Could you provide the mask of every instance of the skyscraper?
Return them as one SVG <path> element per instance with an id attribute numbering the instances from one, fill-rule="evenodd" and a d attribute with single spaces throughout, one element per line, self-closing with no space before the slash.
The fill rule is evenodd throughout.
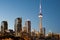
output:
<path id="1" fill-rule="evenodd" d="M 15 23 L 15 36 L 20 36 L 20 32 L 22 31 L 22 18 L 16 18 Z"/>
<path id="2" fill-rule="evenodd" d="M 5 30 L 8 30 L 8 25 L 7 21 L 2 21 L 1 26 L 1 31 L 3 35 L 5 35 L 3 34 L 7 31 Z"/>
<path id="3" fill-rule="evenodd" d="M 30 33 L 31 33 L 31 22 L 32 21 L 28 20 L 25 22 L 25 26 L 27 27 L 27 32 Z"/>
<path id="4" fill-rule="evenodd" d="M 46 30 L 44 26 L 43 29 L 43 33 L 45 37 L 45 35 Z"/>
<path id="5" fill-rule="evenodd" d="M 40 1 L 40 13 L 38 17 L 40 18 L 40 25 L 39 23 L 40 27 L 39 25 L 40 31 L 41 35 L 43 33 L 42 26 L 42 16 L 43 18 L 42 13 L 42 9 L 41 4 L 41 0 Z"/>

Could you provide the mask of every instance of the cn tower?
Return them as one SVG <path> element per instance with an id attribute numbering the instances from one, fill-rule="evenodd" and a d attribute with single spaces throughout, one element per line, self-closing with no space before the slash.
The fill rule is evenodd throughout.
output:
<path id="1" fill-rule="evenodd" d="M 39 16 L 38 16 L 40 19 L 40 23 L 39 26 L 41 35 L 43 33 L 42 26 L 42 16 L 43 18 L 42 13 L 42 4 L 41 6 L 42 2 L 41 4 L 42 1 L 40 0 L 40 9 Z"/>

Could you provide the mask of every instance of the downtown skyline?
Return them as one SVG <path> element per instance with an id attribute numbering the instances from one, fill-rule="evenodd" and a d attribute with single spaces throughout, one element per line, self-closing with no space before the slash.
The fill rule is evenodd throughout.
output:
<path id="1" fill-rule="evenodd" d="M 31 27 L 33 27 L 30 29 L 34 29 L 38 30 L 40 20 L 39 19 L 38 14 L 39 16 L 40 6 L 39 8 L 40 4 L 40 0 L 17 0 L 19 1 L 15 0 L 0 0 L 0 24 L 1 26 L 1 22 L 5 20 L 7 20 L 9 27 L 8 25 L 9 29 L 14 29 L 15 18 L 20 17 L 22 17 L 22 25 L 24 26 L 26 20 L 29 19 L 30 19 L 31 23 Z M 60 33 L 59 31 L 60 29 L 60 24 L 59 26 L 60 22 L 60 17 L 59 19 L 60 15 L 60 10 L 59 12 L 60 8 L 59 9 L 60 5 L 60 0 L 42 0 L 42 9 L 43 19 L 42 23 L 43 21 L 42 25 L 44 25 L 42 26 L 46 28 L 46 32 L 51 31 L 56 33 Z"/>

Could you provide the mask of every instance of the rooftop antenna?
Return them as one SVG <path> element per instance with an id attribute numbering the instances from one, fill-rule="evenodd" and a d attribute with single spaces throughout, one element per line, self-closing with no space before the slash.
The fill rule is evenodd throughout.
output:
<path id="1" fill-rule="evenodd" d="M 40 14 L 42 14 L 42 1 L 40 0 Z"/>

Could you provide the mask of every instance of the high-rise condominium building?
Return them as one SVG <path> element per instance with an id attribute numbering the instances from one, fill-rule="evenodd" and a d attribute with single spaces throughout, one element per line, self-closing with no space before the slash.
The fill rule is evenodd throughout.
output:
<path id="1" fill-rule="evenodd" d="M 15 36 L 20 36 L 20 32 L 22 31 L 22 18 L 16 18 L 15 23 Z"/>

